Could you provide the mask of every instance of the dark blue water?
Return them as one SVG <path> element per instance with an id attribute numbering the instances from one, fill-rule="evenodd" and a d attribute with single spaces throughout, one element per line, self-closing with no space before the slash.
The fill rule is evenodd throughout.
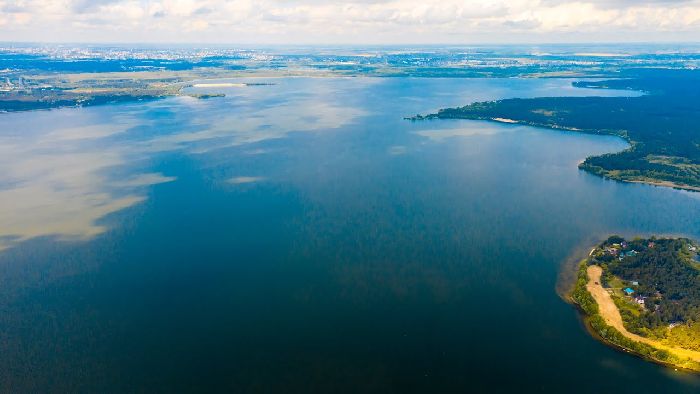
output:
<path id="1" fill-rule="evenodd" d="M 205 100 L 176 98 L 153 102 L 3 115 L 0 119 L 0 341 L 0 392 L 164 392 L 197 391 L 251 393 L 302 392 L 306 393 L 599 392 L 698 392 L 698 378 L 639 360 L 598 343 L 584 330 L 575 310 L 555 293 L 564 262 L 610 233 L 700 235 L 700 200 L 697 193 L 607 181 L 579 171 L 576 164 L 587 156 L 626 148 L 622 140 L 475 121 L 407 122 L 402 117 L 477 100 L 558 95 L 622 94 L 571 88 L 568 80 L 340 79 L 295 78 L 266 80 L 276 85 L 197 89 L 201 91 L 225 91 L 228 97 Z"/>

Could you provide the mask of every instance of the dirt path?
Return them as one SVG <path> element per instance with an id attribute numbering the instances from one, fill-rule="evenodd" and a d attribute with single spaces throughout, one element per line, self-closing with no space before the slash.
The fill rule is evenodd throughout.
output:
<path id="1" fill-rule="evenodd" d="M 587 270 L 589 281 L 586 287 L 597 303 L 599 307 L 599 312 L 607 324 L 615 328 L 626 337 L 638 342 L 645 343 L 654 347 L 668 351 L 680 357 L 689 358 L 700 363 L 700 352 L 679 348 L 666 346 L 657 341 L 634 334 L 630 332 L 624 327 L 622 318 L 618 309 L 609 293 L 600 284 L 601 282 L 602 268 L 596 265 L 590 265 Z"/>

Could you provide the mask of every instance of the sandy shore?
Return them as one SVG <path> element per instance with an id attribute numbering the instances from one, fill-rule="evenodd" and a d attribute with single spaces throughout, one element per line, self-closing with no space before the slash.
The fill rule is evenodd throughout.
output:
<path id="1" fill-rule="evenodd" d="M 492 120 L 497 122 L 504 123 L 516 124 L 520 122 L 511 119 L 503 118 L 492 118 Z"/>
<path id="2" fill-rule="evenodd" d="M 237 87 L 245 87 L 248 85 L 245 83 L 197 83 L 192 85 L 193 87 L 198 88 L 216 88 Z"/>
<path id="3" fill-rule="evenodd" d="M 700 352 L 674 347 L 670 347 L 662 344 L 658 341 L 637 335 L 630 332 L 624 327 L 622 318 L 618 309 L 607 290 L 604 289 L 601 284 L 601 276 L 603 272 L 602 267 L 595 265 L 590 265 L 587 269 L 589 281 L 586 287 L 589 293 L 592 295 L 599 307 L 599 313 L 603 318 L 607 324 L 613 327 L 626 337 L 635 341 L 647 344 L 656 348 L 665 350 L 678 356 L 684 358 L 688 358 L 694 361 L 700 362 Z"/>
<path id="4" fill-rule="evenodd" d="M 643 181 L 627 180 L 623 180 L 624 182 L 633 183 L 645 184 L 657 186 L 674 188 L 679 189 L 693 191 L 700 192 L 700 187 L 688 186 L 666 181 Z"/>

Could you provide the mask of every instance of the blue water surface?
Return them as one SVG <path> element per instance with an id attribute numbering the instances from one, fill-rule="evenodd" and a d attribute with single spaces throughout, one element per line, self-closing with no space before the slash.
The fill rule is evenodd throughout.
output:
<path id="1" fill-rule="evenodd" d="M 403 117 L 476 101 L 515 97 L 590 95 L 631 95 L 635 92 L 576 89 L 565 79 L 262 78 L 243 80 L 202 81 L 197 93 L 227 93 L 225 98 L 198 99 L 187 97 L 97 107 L 7 114 L 0 116 L 0 357 L 0 391 L 15 392 L 339 392 L 365 393 L 564 392 L 698 392 L 700 379 L 652 364 L 602 345 L 586 332 L 575 311 L 556 294 L 557 282 L 566 262 L 612 232 L 625 235 L 666 234 L 700 237 L 700 200 L 697 193 L 605 180 L 577 170 L 577 164 L 587 156 L 626 149 L 621 139 L 478 121 L 406 121 Z M 266 85 L 241 86 L 242 81 Z"/>

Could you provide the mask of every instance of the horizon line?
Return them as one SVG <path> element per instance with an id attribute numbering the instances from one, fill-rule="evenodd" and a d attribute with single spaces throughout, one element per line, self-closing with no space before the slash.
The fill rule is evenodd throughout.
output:
<path id="1" fill-rule="evenodd" d="M 347 42 L 335 43 L 312 42 L 304 43 L 276 43 L 232 42 L 228 43 L 214 42 L 185 42 L 165 41 L 159 42 L 115 41 L 46 41 L 24 40 L 0 40 L 0 44 L 47 45 L 113 45 L 117 46 L 134 45 L 148 46 L 169 45 L 183 46 L 187 45 L 198 46 L 257 46 L 280 47 L 315 47 L 326 46 L 351 47 L 355 46 L 372 47 L 394 47 L 398 46 L 411 47 L 463 47 L 467 46 L 474 47 L 497 46 L 526 46 L 531 45 L 554 46 L 599 45 L 607 46 L 628 45 L 700 45 L 700 41 L 684 41 L 680 40 L 658 41 L 587 41 L 553 42 L 544 41 L 540 42 L 531 41 L 513 42 L 481 42 L 447 43 L 443 42 L 421 43 L 351 43 Z"/>

